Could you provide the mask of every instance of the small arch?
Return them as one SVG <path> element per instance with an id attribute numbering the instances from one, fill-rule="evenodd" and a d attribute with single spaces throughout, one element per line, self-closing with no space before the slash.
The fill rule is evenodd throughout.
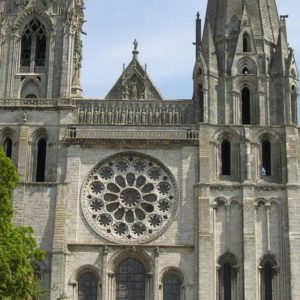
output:
<path id="1" fill-rule="evenodd" d="M 222 165 L 221 170 L 221 174 L 224 175 L 231 175 L 231 144 L 229 140 L 226 139 L 222 141 L 221 148 L 221 163 Z"/>
<path id="2" fill-rule="evenodd" d="M 101 296 L 101 278 L 100 274 L 99 269 L 93 265 L 87 264 L 89 265 L 84 265 L 75 270 L 70 278 L 69 285 L 73 286 L 73 291 L 74 295 L 77 295 L 76 299 L 81 300 L 91 299 L 94 300 L 100 300 L 99 295 Z M 95 297 L 96 292 L 97 296 Z M 87 297 L 90 296 L 90 298 Z"/>
<path id="3" fill-rule="evenodd" d="M 262 299 L 265 300 L 274 300 L 273 294 L 276 289 L 276 278 L 278 274 L 278 268 L 275 256 L 269 253 L 265 255 L 261 261 L 260 265 L 261 277 L 261 291 Z"/>
<path id="4" fill-rule="evenodd" d="M 272 171 L 271 150 L 271 142 L 267 139 L 263 139 L 261 143 L 261 157 L 262 161 L 261 166 L 262 164 L 262 168 L 261 172 L 262 176 L 271 176 Z"/>
<path id="5" fill-rule="evenodd" d="M 181 272 L 176 268 L 168 268 L 164 273 L 162 278 L 163 294 L 163 300 L 170 300 L 168 299 L 177 300 L 181 300 L 182 298 L 182 293 L 183 277 Z"/>
<path id="6" fill-rule="evenodd" d="M 243 52 L 251 52 L 251 42 L 249 34 L 246 31 L 243 35 Z"/>
<path id="7" fill-rule="evenodd" d="M 36 98 L 40 97 L 41 93 L 41 84 L 37 79 L 29 78 L 28 79 L 23 81 L 21 86 L 20 97 L 23 98 Z"/>
<path id="8" fill-rule="evenodd" d="M 222 197 L 219 197 L 214 200 L 214 205 L 218 208 L 224 206 L 228 204 L 228 200 L 226 198 Z"/>
<path id="9" fill-rule="evenodd" d="M 244 68 L 243 66 L 242 73 L 242 74 L 247 75 L 250 73 L 249 70 L 249 69 L 246 65 Z"/>
<path id="10" fill-rule="evenodd" d="M 251 123 L 251 93 L 249 88 L 248 87 L 244 87 L 242 90 L 241 97 L 241 102 L 242 120 L 242 124 L 245 125 L 250 125 Z"/>
<path id="11" fill-rule="evenodd" d="M 78 300 L 97 300 L 98 298 L 98 288 L 99 284 L 98 279 L 93 272 L 89 271 L 88 271 L 81 273 L 78 279 Z"/>
<path id="12" fill-rule="evenodd" d="M 47 142 L 45 138 L 43 138 L 43 137 L 39 139 L 37 143 L 37 152 L 36 175 L 36 182 L 44 182 L 45 180 L 46 159 L 47 146 Z"/>
<path id="13" fill-rule="evenodd" d="M 12 157 L 12 150 L 13 146 L 12 139 L 10 137 L 6 137 L 3 144 L 5 153 L 7 157 L 11 159 Z"/>
<path id="14" fill-rule="evenodd" d="M 220 300 L 228 300 L 235 299 L 237 292 L 235 289 L 234 283 L 236 279 L 237 274 L 236 269 L 237 271 L 237 260 L 235 256 L 229 252 L 227 252 L 218 259 L 219 269 L 219 292 L 218 290 Z"/>

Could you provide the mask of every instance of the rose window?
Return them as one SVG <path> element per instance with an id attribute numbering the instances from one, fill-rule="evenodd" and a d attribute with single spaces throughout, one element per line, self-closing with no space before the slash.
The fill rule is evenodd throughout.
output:
<path id="1" fill-rule="evenodd" d="M 162 233 L 170 224 L 175 213 L 178 204 L 176 183 L 171 173 L 163 164 L 151 157 L 136 153 L 126 153 L 112 156 L 99 164 L 91 171 L 82 191 L 82 201 L 81 201 L 83 213 L 87 222 L 98 234 L 111 241 L 131 243 L 142 242 L 153 239 Z"/>

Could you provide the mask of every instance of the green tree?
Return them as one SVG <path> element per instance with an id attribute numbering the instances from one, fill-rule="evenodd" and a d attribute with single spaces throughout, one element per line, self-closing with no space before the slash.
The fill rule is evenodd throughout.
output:
<path id="1" fill-rule="evenodd" d="M 0 299 L 7 299 L 11 300 L 20 299 L 31 299 L 37 296 L 39 292 L 38 281 L 35 268 L 36 263 L 44 259 L 44 252 L 38 248 L 31 228 L 27 227 L 17 227 L 12 224 L 13 211 L 12 202 L 12 192 L 18 181 L 18 175 L 15 167 L 11 160 L 7 158 L 2 148 L 0 146 Z"/>

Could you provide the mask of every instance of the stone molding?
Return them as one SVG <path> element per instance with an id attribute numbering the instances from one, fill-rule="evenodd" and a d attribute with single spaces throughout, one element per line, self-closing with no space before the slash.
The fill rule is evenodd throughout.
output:
<path id="1" fill-rule="evenodd" d="M 81 144 L 82 141 L 91 140 L 115 139 L 126 140 L 169 140 L 186 141 L 199 142 L 199 132 L 195 130 L 191 129 L 177 130 L 142 130 L 128 131 L 120 129 L 119 131 L 113 130 L 102 130 L 97 128 L 93 129 L 79 129 L 74 127 L 66 130 L 65 141 L 72 143 L 77 143 Z"/>

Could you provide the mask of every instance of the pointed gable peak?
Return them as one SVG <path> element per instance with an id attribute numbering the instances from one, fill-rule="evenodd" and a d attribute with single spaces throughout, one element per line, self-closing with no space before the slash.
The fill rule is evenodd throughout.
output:
<path id="1" fill-rule="evenodd" d="M 113 87 L 105 98 L 105 99 L 110 100 L 156 100 L 161 101 L 163 99 L 160 93 L 153 83 L 149 76 L 147 72 L 147 65 L 143 66 L 139 61 L 138 56 L 139 53 L 138 48 L 138 44 L 137 40 L 134 40 L 134 48 L 132 52 L 133 58 L 129 64 L 125 69 L 125 63 L 123 66 L 123 72 Z"/>
<path id="2" fill-rule="evenodd" d="M 241 22 L 241 26 L 250 26 L 250 20 L 247 8 L 247 6 L 246 2 L 244 2 L 243 7 L 243 12 Z"/>

